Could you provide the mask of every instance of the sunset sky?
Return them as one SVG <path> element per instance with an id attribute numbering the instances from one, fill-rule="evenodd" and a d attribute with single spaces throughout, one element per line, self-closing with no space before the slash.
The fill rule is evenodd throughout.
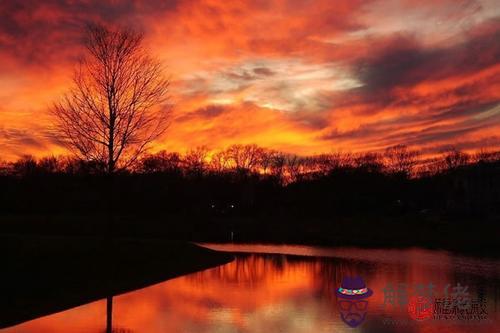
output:
<path id="1" fill-rule="evenodd" d="M 44 155 L 65 153 L 49 130 L 50 120 L 47 110 L 70 87 L 72 71 L 83 50 L 81 46 L 82 30 L 86 22 L 95 21 L 134 27 L 144 31 L 147 49 L 166 65 L 166 74 L 171 77 L 172 125 L 154 148 L 181 151 L 202 145 L 216 150 L 235 143 L 254 144 L 299 154 L 310 154 L 335 151 L 360 151 L 375 150 L 402 143 L 420 148 L 429 153 L 438 152 L 452 145 L 461 149 L 500 148 L 500 0 L 451 0 L 433 1 L 282 0 L 228 1 L 206 0 L 141 1 L 127 0 L 66 0 L 26 1 L 0 0 L 0 159 L 9 160 L 24 154 Z"/>

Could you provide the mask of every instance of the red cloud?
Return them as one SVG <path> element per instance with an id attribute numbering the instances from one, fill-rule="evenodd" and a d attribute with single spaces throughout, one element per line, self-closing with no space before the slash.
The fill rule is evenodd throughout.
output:
<path id="1" fill-rule="evenodd" d="M 63 151 L 46 131 L 50 122 L 46 114 L 47 107 L 67 89 L 75 62 L 82 53 L 80 45 L 82 27 L 89 21 L 99 21 L 114 25 L 131 25 L 146 32 L 148 49 L 167 65 L 173 81 L 171 93 L 175 108 L 176 119 L 167 136 L 156 147 L 183 150 L 202 144 L 217 148 L 236 143 L 252 143 L 304 154 L 340 149 L 369 150 L 400 143 L 412 144 L 433 151 L 444 145 L 456 144 L 467 149 L 476 149 L 485 145 L 499 147 L 494 133 L 499 129 L 500 82 L 499 11 L 486 0 L 479 6 L 466 3 L 456 7 L 456 1 L 424 2 L 404 1 L 397 7 L 378 1 L 242 1 L 234 2 L 210 0 L 198 1 L 78 1 L 51 0 L 0 3 L 0 74 L 0 99 L 2 106 L 0 117 L 0 152 L 5 159 L 28 153 L 44 155 Z"/>

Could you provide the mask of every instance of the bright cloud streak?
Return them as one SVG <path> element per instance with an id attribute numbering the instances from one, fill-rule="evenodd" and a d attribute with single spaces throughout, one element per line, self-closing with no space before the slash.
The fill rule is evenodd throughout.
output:
<path id="1" fill-rule="evenodd" d="M 165 137 L 158 141 L 155 149 L 184 150 L 200 145 L 218 149 L 234 143 L 251 143 L 301 154 L 310 154 L 341 149 L 358 151 L 379 149 L 404 142 L 432 153 L 452 144 L 462 149 L 500 148 L 500 116 L 498 110 L 500 103 L 500 8 L 495 0 L 431 1 L 250 1 L 183 0 L 138 2 L 130 0 L 112 1 L 80 1 L 50 0 L 46 1 L 1 2 L 0 11 L 3 19 L 0 26 L 0 158 L 9 159 L 25 154 L 45 155 L 65 152 L 50 133 L 47 109 L 68 87 L 75 62 L 82 51 L 79 41 L 84 23 L 93 20 L 116 24 L 126 23 L 145 31 L 147 46 L 166 66 L 172 80 L 171 98 L 174 105 L 174 122 Z"/>

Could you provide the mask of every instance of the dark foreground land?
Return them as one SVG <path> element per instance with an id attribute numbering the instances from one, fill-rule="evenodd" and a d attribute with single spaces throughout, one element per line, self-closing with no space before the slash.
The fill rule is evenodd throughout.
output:
<path id="1" fill-rule="evenodd" d="M 304 218 L 299 216 L 286 218 L 266 217 L 257 218 L 241 216 L 191 216 L 175 215 L 160 217 L 145 214 L 141 216 L 127 215 L 114 216 L 113 235 L 119 237 L 143 239 L 180 240 L 197 242 L 295 244 L 325 246 L 331 247 L 348 246 L 375 248 L 394 248 L 417 247 L 448 250 L 459 253 L 479 256 L 500 257 L 500 246 L 498 242 L 500 231 L 500 221 L 463 218 L 455 216 L 449 218 L 421 213 L 392 216 L 373 216 L 361 215 L 330 219 L 314 217 Z M 47 236 L 56 235 L 70 239 L 74 237 L 95 237 L 106 233 L 109 221 L 106 216 L 85 215 L 75 216 L 55 215 L 49 216 L 32 215 L 28 216 L 0 216 L 3 230 L 11 234 L 24 235 L 40 235 Z"/>
<path id="2" fill-rule="evenodd" d="M 71 237 L 100 237 L 110 233 L 119 237 L 156 238 L 188 241 L 219 242 L 294 243 L 333 246 L 399 247 L 414 246 L 448 249 L 490 255 L 500 252 L 497 240 L 500 233 L 500 153 L 476 156 L 471 162 L 462 152 L 454 151 L 436 161 L 436 170 L 431 168 L 417 177 L 411 177 L 410 161 L 396 159 L 399 163 L 384 163 L 377 155 L 349 156 L 331 155 L 299 159 L 279 159 L 270 164 L 240 163 L 243 156 L 232 156 L 234 167 L 221 169 L 206 164 L 205 159 L 161 153 L 144 158 L 136 168 L 107 175 L 95 165 L 76 161 L 66 163 L 52 158 L 37 161 L 29 158 L 21 159 L 0 173 L 0 234 L 35 235 L 55 235 Z"/>
<path id="3" fill-rule="evenodd" d="M 8 327 L 32 319 L 140 288 L 175 277 L 223 264 L 232 260 L 232 256 L 196 246 L 190 243 L 182 242 L 129 239 L 114 239 L 111 243 L 101 238 L 77 237 L 44 237 L 23 235 L 25 236 L 0 236 L 1 265 L 0 302 L 0 328 Z"/>
<path id="4" fill-rule="evenodd" d="M 48 171 L 34 162 L 21 169 L 29 172 L 0 176 L 0 234 L 33 235 L 56 235 L 68 237 L 101 237 L 109 233 L 119 237 L 158 238 L 182 241 L 309 244 L 331 246 L 397 247 L 415 246 L 446 249 L 481 255 L 499 255 L 498 237 L 500 233 L 500 160 L 491 160 L 451 168 L 426 176 L 411 179 L 404 174 L 386 171 L 382 166 L 372 163 L 333 167 L 322 173 L 302 174 L 291 183 L 284 183 L 282 177 L 239 169 L 216 172 L 206 169 L 166 168 L 146 172 L 125 172 L 110 176 L 89 171 Z"/>
<path id="5" fill-rule="evenodd" d="M 226 171 L 216 172 L 201 168 L 166 168 L 144 172 L 125 172 L 111 176 L 92 171 L 49 171 L 32 160 L 20 165 L 19 172 L 0 175 L 0 249 L 1 255 L 0 312 L 0 328 L 142 287 L 177 276 L 228 262 L 232 257 L 192 245 L 189 241 L 204 242 L 274 243 L 369 247 L 419 247 L 449 250 L 476 256 L 500 257 L 500 160 L 456 167 L 418 178 L 387 171 L 370 161 L 355 165 L 332 167 L 320 173 L 297 174 L 293 182 L 285 182 L 283 175 L 263 174 L 240 168 Z"/>

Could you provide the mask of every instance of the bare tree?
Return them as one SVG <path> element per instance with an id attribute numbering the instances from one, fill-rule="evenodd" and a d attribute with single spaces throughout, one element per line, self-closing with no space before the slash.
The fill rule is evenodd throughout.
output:
<path id="1" fill-rule="evenodd" d="M 382 167 L 381 158 L 380 154 L 376 153 L 366 152 L 368 153 L 362 153 L 356 154 L 353 158 L 353 167 L 363 170 L 367 172 L 376 173 L 381 171 Z"/>
<path id="2" fill-rule="evenodd" d="M 23 177 L 35 174 L 37 171 L 37 163 L 35 158 L 31 155 L 23 155 L 22 157 L 13 163 L 12 168 L 15 175 L 21 176 Z"/>
<path id="3" fill-rule="evenodd" d="M 311 167 L 312 171 L 317 173 L 321 175 L 326 175 L 334 170 L 341 168 L 342 158 L 341 154 L 337 152 L 338 153 L 324 154 L 316 155 L 311 158 Z"/>
<path id="4" fill-rule="evenodd" d="M 0 160 L 0 176 L 4 176 L 8 175 L 12 173 L 12 163 L 9 163 L 1 159 Z"/>
<path id="5" fill-rule="evenodd" d="M 500 151 L 496 151 L 488 150 L 483 147 L 481 149 L 474 154 L 471 158 L 475 163 L 482 163 L 493 162 L 498 160 L 500 156 Z"/>
<path id="6" fill-rule="evenodd" d="M 48 156 L 42 158 L 38 160 L 37 165 L 39 172 L 47 174 L 61 172 L 63 171 L 63 164 L 62 160 L 57 158 L 54 156 Z"/>
<path id="7" fill-rule="evenodd" d="M 418 161 L 419 155 L 418 151 L 409 149 L 406 145 L 400 144 L 395 146 L 389 147 L 385 150 L 384 158 L 386 163 L 386 166 L 389 170 L 391 172 L 404 175 L 405 177 L 409 177 L 413 172 L 416 165 Z"/>
<path id="8" fill-rule="evenodd" d="M 293 182 L 300 181 L 304 175 L 304 173 L 305 159 L 297 155 L 291 154 L 286 156 L 286 162 L 285 166 L 288 178 L 288 181 Z"/>
<path id="9" fill-rule="evenodd" d="M 155 154 L 150 154 L 143 157 L 138 164 L 136 170 L 141 173 L 158 173 L 162 172 L 173 173 L 181 171 L 181 158 L 179 153 L 173 152 L 167 152 L 163 150 Z"/>
<path id="10" fill-rule="evenodd" d="M 286 154 L 277 151 L 273 151 L 271 155 L 271 174 L 276 177 L 283 183 L 284 179 L 285 170 L 287 162 L 287 158 Z"/>
<path id="11" fill-rule="evenodd" d="M 260 152 L 258 159 L 258 162 L 259 168 L 263 174 L 267 174 L 270 170 L 272 166 L 272 161 L 273 153 L 275 153 L 271 150 L 263 148 Z"/>
<path id="12" fill-rule="evenodd" d="M 443 161 L 444 164 L 447 170 L 452 170 L 466 165 L 470 160 L 470 155 L 457 149 L 453 147 L 451 147 L 446 151 L 444 152 Z"/>
<path id="13" fill-rule="evenodd" d="M 226 150 L 219 150 L 221 151 L 214 152 L 211 157 L 210 160 L 210 166 L 212 170 L 218 173 L 222 173 L 223 172 L 227 169 L 229 168 L 229 158 Z"/>
<path id="14" fill-rule="evenodd" d="M 201 176 L 206 171 L 207 167 L 207 162 L 209 151 L 208 147 L 204 146 L 199 146 L 194 149 L 189 150 L 183 157 L 183 163 L 184 167 L 188 172 L 197 176 Z"/>
<path id="15" fill-rule="evenodd" d="M 231 146 L 227 150 L 227 154 L 231 162 L 237 170 L 255 170 L 259 165 L 259 160 L 264 149 L 254 144 L 250 145 L 240 145 L 236 144 Z"/>
<path id="16" fill-rule="evenodd" d="M 119 168 L 127 167 L 146 151 L 149 145 L 165 131 L 168 125 L 170 109 L 164 105 L 159 109 L 154 108 L 166 102 L 169 82 L 162 74 L 162 67 L 159 62 L 150 57 L 142 46 L 143 35 L 130 29 L 109 29 L 101 25 L 92 25 L 87 28 L 85 44 L 88 56 L 81 60 L 73 79 L 74 87 L 52 108 L 57 132 L 71 151 L 84 160 L 102 162 L 106 164 L 106 171 L 111 174 Z"/>

